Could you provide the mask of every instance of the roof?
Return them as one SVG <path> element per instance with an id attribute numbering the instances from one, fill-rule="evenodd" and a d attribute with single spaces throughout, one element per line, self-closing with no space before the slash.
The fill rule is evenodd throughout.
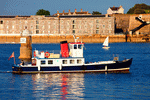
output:
<path id="1" fill-rule="evenodd" d="M 117 11 L 123 6 L 117 7 L 114 6 L 109 8 L 114 11 Z"/>
<path id="2" fill-rule="evenodd" d="M 0 18 L 15 18 L 17 16 L 0 16 Z"/>
<path id="3" fill-rule="evenodd" d="M 72 17 L 73 18 L 86 17 L 105 17 L 107 15 L 64 15 L 62 16 L 58 16 L 61 18 L 68 18 Z M 109 14 L 108 17 L 110 17 Z"/>
<path id="4" fill-rule="evenodd" d="M 80 42 L 72 42 L 69 44 L 84 44 L 86 43 Z"/>
<path id="5" fill-rule="evenodd" d="M 0 16 L 0 18 L 9 18 L 22 17 L 31 17 L 29 16 L 18 15 L 16 16 Z"/>

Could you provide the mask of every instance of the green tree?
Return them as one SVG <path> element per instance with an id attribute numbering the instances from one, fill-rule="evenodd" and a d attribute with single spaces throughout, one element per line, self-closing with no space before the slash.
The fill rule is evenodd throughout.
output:
<path id="1" fill-rule="evenodd" d="M 145 13 L 144 9 L 135 9 L 134 12 L 134 14 L 145 14 Z"/>
<path id="2" fill-rule="evenodd" d="M 103 14 L 97 11 L 93 11 L 92 14 L 93 15 L 100 15 Z"/>
<path id="3" fill-rule="evenodd" d="M 36 15 L 50 15 L 50 12 L 48 10 L 40 9 L 36 12 Z"/>
<path id="4" fill-rule="evenodd" d="M 130 8 L 128 12 L 126 13 L 129 14 L 142 14 L 146 13 L 145 10 L 150 10 L 150 6 L 143 3 L 141 4 L 135 4 L 134 7 Z"/>

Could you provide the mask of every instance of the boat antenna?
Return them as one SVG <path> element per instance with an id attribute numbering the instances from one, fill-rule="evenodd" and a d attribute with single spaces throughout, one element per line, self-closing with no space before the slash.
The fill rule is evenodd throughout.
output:
<path id="1" fill-rule="evenodd" d="M 76 43 L 78 38 L 79 40 L 79 37 L 76 38 L 74 34 L 73 35 L 75 41 Z"/>

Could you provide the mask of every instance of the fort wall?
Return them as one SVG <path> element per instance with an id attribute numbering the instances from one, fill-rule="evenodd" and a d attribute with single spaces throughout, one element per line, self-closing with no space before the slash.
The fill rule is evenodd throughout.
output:
<path id="1" fill-rule="evenodd" d="M 68 35 L 66 36 L 32 36 L 32 43 L 60 43 L 60 41 L 65 41 L 67 40 L 69 42 L 74 42 L 74 39 L 72 35 Z M 79 41 L 81 41 L 87 43 L 103 43 L 107 36 L 105 35 L 100 35 L 97 34 L 93 35 L 80 35 L 75 37 L 79 37 Z M 0 43 L 20 43 L 20 40 L 21 36 L 0 36 Z M 111 43 L 120 42 L 126 42 L 126 36 L 124 35 L 115 35 L 111 36 L 110 34 L 109 38 L 109 42 Z M 143 35 L 139 35 L 138 37 L 135 35 L 131 36 L 133 37 L 130 36 L 128 37 L 127 42 L 148 42 L 150 41 L 146 41 L 144 38 L 143 40 Z"/>

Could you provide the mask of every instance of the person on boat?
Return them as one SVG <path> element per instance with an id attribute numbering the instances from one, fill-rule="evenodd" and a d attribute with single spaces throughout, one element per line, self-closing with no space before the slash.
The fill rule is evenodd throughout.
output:
<path id="1" fill-rule="evenodd" d="M 20 65 L 24 65 L 24 61 L 22 60 L 20 64 Z"/>

